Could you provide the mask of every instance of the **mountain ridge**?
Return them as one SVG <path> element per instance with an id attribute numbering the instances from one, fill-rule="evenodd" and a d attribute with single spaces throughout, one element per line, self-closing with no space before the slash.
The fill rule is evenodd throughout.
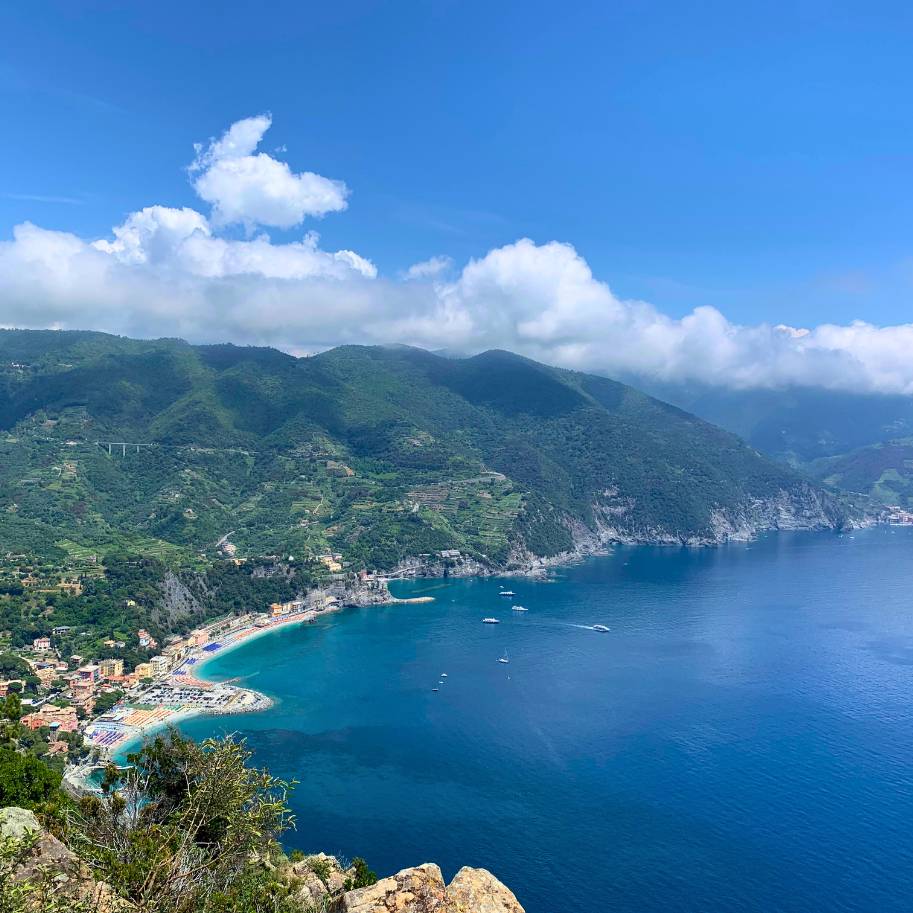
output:
<path id="1" fill-rule="evenodd" d="M 411 347 L 343 346 L 302 359 L 267 347 L 192 344 L 172 339 L 143 341 L 88 332 L 5 330 L 0 337 L 0 532 L 19 549 L 125 548 L 210 556 L 225 533 L 240 554 L 339 552 L 356 565 L 389 568 L 412 556 L 455 548 L 483 565 L 506 568 L 596 550 L 611 541 L 711 544 L 773 528 L 838 528 L 857 519 L 859 511 L 792 470 L 771 462 L 730 433 L 613 379 L 551 367 L 499 349 L 464 358 L 445 357 Z M 109 441 L 134 444 L 106 452 Z"/>

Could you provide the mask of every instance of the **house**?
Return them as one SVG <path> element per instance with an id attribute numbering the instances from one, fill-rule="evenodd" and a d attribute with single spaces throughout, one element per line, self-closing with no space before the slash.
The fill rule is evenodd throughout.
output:
<path id="1" fill-rule="evenodd" d="M 88 664 L 77 668 L 77 680 L 83 682 L 97 683 L 101 679 L 101 674 L 99 666 L 95 664 Z"/>
<path id="2" fill-rule="evenodd" d="M 38 652 L 48 652 L 51 648 L 51 641 L 49 637 L 43 636 L 33 638 L 33 649 Z"/>
<path id="3" fill-rule="evenodd" d="M 56 669 L 52 666 L 48 666 L 46 667 L 35 670 L 35 674 L 43 688 L 48 688 L 51 684 L 58 676 Z"/>
<path id="4" fill-rule="evenodd" d="M 140 629 L 137 633 L 140 647 L 144 648 L 153 649 L 157 647 L 157 641 L 144 629 Z"/>
<path id="5" fill-rule="evenodd" d="M 54 636 L 58 636 L 66 634 L 72 630 L 70 626 L 65 625 L 61 625 L 53 628 L 52 633 Z"/>
<path id="6" fill-rule="evenodd" d="M 0 697 L 5 697 L 9 694 L 11 689 L 10 686 L 18 683 L 20 692 L 24 684 L 22 680 L 15 679 L 17 680 L 12 680 L 0 681 Z"/>
<path id="7" fill-rule="evenodd" d="M 172 667 L 172 661 L 168 657 L 161 655 L 151 657 L 150 664 L 154 675 L 165 675 Z"/>
<path id="8" fill-rule="evenodd" d="M 30 729 L 35 730 L 47 726 L 53 731 L 72 732 L 78 728 L 78 722 L 76 710 L 73 706 L 59 707 L 50 705 L 23 717 L 21 722 Z"/>
<path id="9" fill-rule="evenodd" d="M 133 673 L 138 679 L 149 678 L 153 677 L 154 672 L 152 664 L 147 662 L 143 662 L 136 665 Z"/>
<path id="10" fill-rule="evenodd" d="M 101 659 L 98 664 L 101 678 L 106 679 L 116 678 L 123 675 L 124 664 L 122 659 L 116 658 Z"/>

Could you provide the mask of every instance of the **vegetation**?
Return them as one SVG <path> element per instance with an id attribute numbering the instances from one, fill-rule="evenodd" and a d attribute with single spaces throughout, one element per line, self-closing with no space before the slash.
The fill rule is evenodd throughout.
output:
<path id="1" fill-rule="evenodd" d="M 45 822 L 91 870 L 96 880 L 110 885 L 116 897 L 126 900 L 140 913 L 301 913 L 301 898 L 293 902 L 295 878 L 277 840 L 294 822 L 285 802 L 291 785 L 249 765 L 250 753 L 243 744 L 229 738 L 195 743 L 173 732 L 155 739 L 129 758 L 127 770 L 108 769 L 101 795 L 86 796 L 76 804 L 57 793 L 57 804 L 48 804 L 60 782 L 50 769 L 35 776 L 32 791 L 5 790 L 0 802 L 39 809 Z M 72 897 L 69 906 L 50 904 L 55 872 L 24 885 L 11 877 L 31 849 L 28 841 L 0 840 L 0 913 L 24 913 L 28 910 L 84 910 Z M 346 890 L 374 883 L 377 877 L 359 857 L 347 870 Z M 0 783 L 5 787 L 17 765 L 15 750 L 1 749 L 0 754 Z M 36 898 L 46 895 L 49 904 L 35 907 Z"/>
<path id="2" fill-rule="evenodd" d="M 549 556 L 570 547 L 570 526 L 608 522 L 632 536 L 706 537 L 717 512 L 737 512 L 758 499 L 808 490 L 803 478 L 762 458 L 735 437 L 672 407 L 608 379 L 552 369 L 501 351 L 455 360 L 408 348 L 343 347 L 302 360 L 268 349 L 189 345 L 177 340 L 142 342 L 90 333 L 2 331 L 0 335 L 0 537 L 13 554 L 38 555 L 85 570 L 139 554 L 168 568 L 207 567 L 222 547 L 243 556 L 310 556 L 340 551 L 354 567 L 388 567 L 409 555 L 454 548 L 484 560 L 503 562 L 514 547 Z M 21 580 L 0 581 L 14 590 Z"/>
<path id="3" fill-rule="evenodd" d="M 838 456 L 819 460 L 811 465 L 810 470 L 821 482 L 836 487 L 869 495 L 881 503 L 913 509 L 913 438 L 903 438 L 873 445 Z"/>

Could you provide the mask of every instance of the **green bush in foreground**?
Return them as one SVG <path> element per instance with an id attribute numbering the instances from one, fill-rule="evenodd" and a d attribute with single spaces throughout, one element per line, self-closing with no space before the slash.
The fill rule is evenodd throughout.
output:
<path id="1" fill-rule="evenodd" d="M 157 738 L 129 759 L 132 765 L 126 772 L 109 771 L 105 781 L 105 796 L 83 798 L 70 824 L 69 843 L 108 883 L 145 913 L 253 913 L 283 910 L 287 890 L 266 868 L 251 861 L 280 856 L 277 838 L 294 823 L 286 803 L 290 784 L 248 765 L 252 753 L 241 743 L 228 739 L 196 743 L 173 733 Z"/>

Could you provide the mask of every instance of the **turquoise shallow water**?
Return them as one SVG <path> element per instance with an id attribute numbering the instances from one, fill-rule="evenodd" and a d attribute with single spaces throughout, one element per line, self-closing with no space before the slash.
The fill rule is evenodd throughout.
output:
<path id="1" fill-rule="evenodd" d="M 195 737 L 230 731 L 246 736 L 259 762 L 300 783 L 293 798 L 299 825 L 288 846 L 365 856 L 381 874 L 428 860 L 439 862 L 448 878 L 462 864 L 487 866 L 513 888 L 529 913 L 612 911 L 910 911 L 913 900 L 913 529 L 881 528 L 841 537 L 828 534 L 783 534 L 714 550 L 626 549 L 563 572 L 555 583 L 486 580 L 424 581 L 397 586 L 400 595 L 434 594 L 436 603 L 344 612 L 317 626 L 281 630 L 210 663 L 207 677 L 234 677 L 279 699 L 276 707 L 261 715 L 187 721 L 181 728 Z M 530 612 L 516 615 L 498 594 L 499 582 L 510 586 Z M 502 618 L 497 627 L 480 624 L 486 614 Z M 607 635 L 580 626 L 608 624 Z M 495 662 L 507 648 L 510 665 Z M 447 682 L 433 693 L 443 671 Z"/>

